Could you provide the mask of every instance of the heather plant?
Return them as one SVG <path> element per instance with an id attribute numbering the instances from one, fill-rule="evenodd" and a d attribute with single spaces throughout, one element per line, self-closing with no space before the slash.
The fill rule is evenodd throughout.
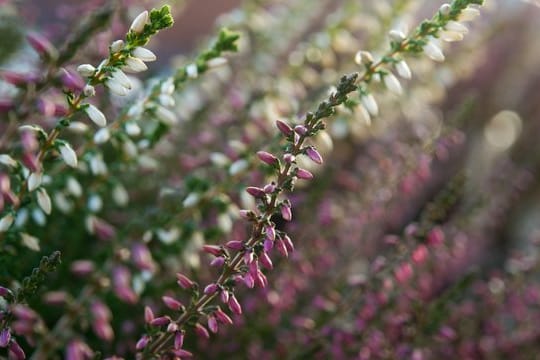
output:
<path id="1" fill-rule="evenodd" d="M 500 4 L 498 13 L 480 0 L 455 0 L 447 4 L 407 0 L 369 2 L 355 1 L 246 1 L 236 10 L 219 17 L 217 35 L 192 54 L 172 61 L 170 67 L 158 58 L 162 37 L 182 14 L 181 2 L 145 10 L 134 0 L 64 5 L 58 15 L 73 19 L 67 36 L 66 24 L 29 30 L 16 25 L 33 6 L 8 1 L 0 11 L 0 27 L 9 35 L 2 42 L 0 97 L 0 356 L 15 359 L 171 358 L 412 359 L 535 358 L 538 349 L 537 216 L 536 107 L 523 94 L 538 94 L 538 76 L 524 77 L 538 66 L 535 7 Z"/>

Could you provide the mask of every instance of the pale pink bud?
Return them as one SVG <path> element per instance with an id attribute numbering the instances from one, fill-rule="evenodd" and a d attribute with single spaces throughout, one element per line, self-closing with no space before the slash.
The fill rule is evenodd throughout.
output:
<path id="1" fill-rule="evenodd" d="M 263 189 L 256 187 L 251 186 L 246 188 L 246 192 L 247 192 L 251 195 L 256 198 L 263 198 L 266 194 Z"/>
<path id="2" fill-rule="evenodd" d="M 254 256 L 253 251 L 249 250 L 244 253 L 244 263 L 248 265 L 253 263 L 254 261 Z"/>
<path id="3" fill-rule="evenodd" d="M 218 307 L 214 314 L 216 315 L 217 320 L 223 324 L 229 324 L 229 325 L 233 324 L 233 320 L 220 308 Z"/>
<path id="4" fill-rule="evenodd" d="M 276 187 L 276 185 L 273 181 L 272 183 L 268 184 L 263 187 L 263 191 L 267 194 L 271 194 L 275 191 Z"/>
<path id="5" fill-rule="evenodd" d="M 279 120 L 276 120 L 276 125 L 281 132 L 286 136 L 290 136 L 293 132 L 293 129 L 288 124 L 283 121 Z"/>
<path id="6" fill-rule="evenodd" d="M 270 239 L 266 238 L 264 241 L 264 250 L 265 252 L 269 252 L 274 246 L 274 241 Z"/>
<path id="7" fill-rule="evenodd" d="M 168 308 L 172 310 L 177 311 L 183 308 L 183 304 L 179 301 L 172 297 L 168 296 L 163 296 L 162 299 L 164 303 Z"/>
<path id="8" fill-rule="evenodd" d="M 50 59 L 56 59 L 58 53 L 56 49 L 48 39 L 37 33 L 32 32 L 27 34 L 27 39 L 32 47 L 39 55 L 44 56 Z"/>
<path id="9" fill-rule="evenodd" d="M 110 309 L 102 302 L 98 300 L 92 302 L 90 309 L 94 319 L 103 321 L 107 321 L 111 319 L 112 315 Z"/>
<path id="10" fill-rule="evenodd" d="M 412 258 L 415 263 L 420 264 L 424 262 L 426 260 L 428 253 L 427 247 L 425 245 L 421 244 L 414 250 L 412 254 Z"/>
<path id="11" fill-rule="evenodd" d="M 111 326 L 108 322 L 102 321 L 94 321 L 92 324 L 92 328 L 97 337 L 107 342 L 109 342 L 113 340 L 114 336 L 114 332 Z"/>
<path id="12" fill-rule="evenodd" d="M 214 267 L 222 267 L 225 263 L 225 258 L 221 256 L 215 258 L 211 261 L 210 265 Z"/>
<path id="13" fill-rule="evenodd" d="M 152 310 L 149 306 L 145 306 L 144 313 L 145 322 L 148 323 L 148 324 L 152 322 L 155 318 L 154 314 Z"/>
<path id="14" fill-rule="evenodd" d="M 244 247 L 244 243 L 241 241 L 235 240 L 233 240 L 226 243 L 226 247 L 232 250 L 242 250 Z"/>
<path id="15" fill-rule="evenodd" d="M 166 331 L 170 333 L 174 333 L 178 331 L 178 325 L 176 323 L 172 322 L 167 326 L 167 327 Z"/>
<path id="16" fill-rule="evenodd" d="M 275 229 L 273 225 L 268 225 L 263 229 L 265 229 L 265 233 L 267 238 L 271 240 L 275 240 L 276 235 L 275 233 Z"/>
<path id="17" fill-rule="evenodd" d="M 294 162 L 296 159 L 294 155 L 289 153 L 285 153 L 287 154 L 284 154 L 283 158 L 285 162 L 290 164 Z"/>
<path id="18" fill-rule="evenodd" d="M 276 247 L 278 251 L 282 256 L 287 257 L 288 257 L 288 251 L 282 239 L 280 238 L 279 237 L 276 241 Z"/>
<path id="19" fill-rule="evenodd" d="M 177 331 L 174 338 L 174 349 L 178 349 L 177 350 L 182 348 L 184 341 L 184 336 L 185 336 L 183 331 Z"/>
<path id="20" fill-rule="evenodd" d="M 322 156 L 320 154 L 313 146 L 310 146 L 306 148 L 306 155 L 314 162 L 318 164 L 322 164 L 323 162 Z"/>
<path id="21" fill-rule="evenodd" d="M 402 263 L 394 270 L 394 274 L 397 281 L 401 283 L 405 283 L 406 282 L 412 277 L 413 273 L 413 269 L 410 263 Z"/>
<path id="22" fill-rule="evenodd" d="M 246 273 L 243 277 L 244 284 L 249 288 L 253 288 L 254 286 L 254 279 L 250 273 Z"/>
<path id="23" fill-rule="evenodd" d="M 241 306 L 238 301 L 234 295 L 235 294 L 231 294 L 229 298 L 228 305 L 231 311 L 236 314 L 238 315 L 242 314 L 242 310 Z"/>
<path id="24" fill-rule="evenodd" d="M 297 168 L 296 175 L 299 179 L 309 180 L 313 178 L 313 174 L 307 170 L 301 168 Z"/>
<path id="25" fill-rule="evenodd" d="M 167 325 L 171 322 L 171 319 L 167 316 L 161 316 L 163 317 L 158 317 L 154 319 L 149 323 L 151 324 L 149 325 L 158 327 L 162 326 Z"/>
<path id="26" fill-rule="evenodd" d="M 180 273 L 177 273 L 176 275 L 178 284 L 183 288 L 186 289 L 194 288 L 192 287 L 196 284 L 194 282 L 184 275 Z"/>
<path id="27" fill-rule="evenodd" d="M 218 285 L 214 283 L 207 285 L 204 289 L 204 293 L 207 295 L 211 295 L 215 293 L 218 289 Z"/>
<path id="28" fill-rule="evenodd" d="M 280 208 L 282 218 L 286 221 L 291 221 L 292 219 L 292 213 L 290 205 L 287 203 L 282 203 L 281 207 Z"/>
<path id="29" fill-rule="evenodd" d="M 258 258 L 261 263 L 266 269 L 270 270 L 273 268 L 273 264 L 270 258 L 267 253 L 263 251 L 259 254 Z"/>
<path id="30" fill-rule="evenodd" d="M 202 338 L 208 339 L 210 336 L 206 328 L 202 325 L 198 323 L 195 326 L 195 331 L 198 336 Z"/>
<path id="31" fill-rule="evenodd" d="M 224 290 L 220 292 L 220 298 L 223 303 L 228 303 L 229 297 L 229 292 L 225 290 Z"/>
<path id="32" fill-rule="evenodd" d="M 431 229 L 427 235 L 427 244 L 435 246 L 439 245 L 444 242 L 445 237 L 444 233 L 440 227 L 437 226 L 432 229 Z"/>
<path id="33" fill-rule="evenodd" d="M 116 231 L 114 227 L 110 224 L 105 221 L 105 220 L 94 217 L 92 220 L 92 229 L 93 231 L 100 240 L 105 240 L 103 241 L 109 240 L 115 237 L 116 235 Z"/>
<path id="34" fill-rule="evenodd" d="M 223 249 L 222 251 L 221 247 L 214 245 L 203 245 L 203 251 L 209 254 L 216 256 L 221 256 L 223 253 Z"/>
<path id="35" fill-rule="evenodd" d="M 148 335 L 144 335 L 137 341 L 136 346 L 136 350 L 139 351 L 143 350 L 148 344 L 150 340 L 150 338 Z"/>
<path id="36" fill-rule="evenodd" d="M 9 352 L 12 357 L 16 360 L 22 360 L 26 359 L 26 356 L 23 350 L 15 340 L 11 340 L 9 347 Z"/>
<path id="37" fill-rule="evenodd" d="M 289 253 L 294 251 L 294 245 L 291 239 L 288 235 L 285 234 L 282 239 Z"/>
<path id="38" fill-rule="evenodd" d="M 274 155 L 268 152 L 264 151 L 261 151 L 257 152 L 257 156 L 258 156 L 260 160 L 270 165 L 274 165 L 277 164 L 278 160 Z"/>
<path id="39" fill-rule="evenodd" d="M 132 253 L 132 258 L 135 264 L 139 269 L 152 271 L 156 268 L 150 251 L 146 245 L 142 243 L 137 243 L 133 245 L 131 255 Z"/>
<path id="40" fill-rule="evenodd" d="M 218 332 L 218 324 L 217 320 L 214 315 L 209 315 L 208 318 L 208 328 L 209 328 L 211 332 L 216 333 Z"/>
<path id="41" fill-rule="evenodd" d="M 179 358 L 183 358 L 192 357 L 193 355 L 192 353 L 186 350 L 182 349 L 173 349 L 171 352 Z"/>

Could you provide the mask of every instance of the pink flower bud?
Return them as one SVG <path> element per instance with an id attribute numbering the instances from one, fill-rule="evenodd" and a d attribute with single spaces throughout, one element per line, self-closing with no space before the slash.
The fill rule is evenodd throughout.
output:
<path id="1" fill-rule="evenodd" d="M 242 310 L 241 306 L 238 301 L 234 295 L 235 294 L 231 294 L 229 298 L 228 305 L 231 311 L 236 314 L 238 315 L 242 314 Z"/>
<path id="2" fill-rule="evenodd" d="M 225 290 L 224 290 L 220 292 L 220 298 L 223 303 L 228 303 L 229 299 L 229 292 Z"/>
<path id="3" fill-rule="evenodd" d="M 276 235 L 275 233 L 275 229 L 273 225 L 268 225 L 264 227 L 265 231 L 266 237 L 267 238 L 271 240 L 275 240 Z"/>
<path id="4" fill-rule="evenodd" d="M 194 288 L 192 287 L 196 284 L 194 282 L 184 275 L 180 273 L 177 273 L 176 275 L 178 284 L 183 288 L 186 289 Z"/>
<path id="5" fill-rule="evenodd" d="M 152 310 L 149 306 L 145 306 L 144 313 L 145 322 L 148 324 L 150 324 L 155 318 L 154 314 Z"/>
<path id="6" fill-rule="evenodd" d="M 0 348 L 4 348 L 7 347 L 11 339 L 11 333 L 9 328 L 4 328 L 0 333 Z"/>
<path id="7" fill-rule="evenodd" d="M 267 252 L 271 251 L 273 249 L 274 245 L 274 241 L 267 238 L 264 241 L 264 251 Z"/>
<path id="8" fill-rule="evenodd" d="M 12 100 L 6 99 L 0 99 L 0 113 L 6 113 L 13 109 L 15 106 Z"/>
<path id="9" fill-rule="evenodd" d="M 323 162 L 322 156 L 320 154 L 313 146 L 310 146 L 306 148 L 306 153 L 309 158 L 314 162 L 318 164 L 322 164 Z"/>
<path id="10" fill-rule="evenodd" d="M 282 256 L 287 257 L 288 257 L 288 251 L 286 246 L 285 245 L 285 244 L 281 238 L 278 238 L 276 241 L 276 247 L 278 251 Z"/>
<path id="11" fill-rule="evenodd" d="M 394 274 L 397 281 L 401 283 L 405 283 L 406 282 L 411 278 L 413 274 L 413 270 L 411 264 L 407 263 L 402 263 L 394 270 Z"/>
<path id="12" fill-rule="evenodd" d="M 21 161 L 24 165 L 26 167 L 33 173 L 39 173 L 41 167 L 40 163 L 38 159 L 34 154 L 29 152 L 25 152 L 22 156 Z"/>
<path id="13" fill-rule="evenodd" d="M 220 256 L 215 258 L 211 261 L 210 266 L 217 267 L 221 267 L 223 266 L 225 262 L 225 258 Z"/>
<path id="14" fill-rule="evenodd" d="M 178 325 L 176 323 L 172 322 L 168 324 L 166 332 L 167 331 L 169 333 L 174 333 L 178 331 Z"/>
<path id="15" fill-rule="evenodd" d="M 32 321 L 36 320 L 38 317 L 37 313 L 28 307 L 24 305 L 19 305 L 12 306 L 12 313 L 18 320 Z"/>
<path id="16" fill-rule="evenodd" d="M 267 194 L 271 194 L 275 191 L 276 187 L 275 183 L 273 182 L 269 184 L 268 184 L 263 187 L 263 191 Z"/>
<path id="17" fill-rule="evenodd" d="M 148 270 L 153 272 L 155 269 L 155 265 L 150 251 L 146 245 L 142 243 L 137 243 L 133 245 L 131 253 L 133 261 L 137 267 L 141 270 Z"/>
<path id="18" fill-rule="evenodd" d="M 13 294 L 11 290 L 2 286 L 0 286 L 0 297 L 12 296 Z"/>
<path id="19" fill-rule="evenodd" d="M 257 155 L 261 161 L 262 161 L 269 165 L 274 165 L 278 163 L 278 159 L 272 154 L 268 152 L 264 151 L 261 151 L 257 152 Z"/>
<path id="20" fill-rule="evenodd" d="M 424 262 L 426 260 L 428 253 L 427 247 L 425 245 L 421 244 L 416 248 L 412 254 L 412 258 L 415 263 L 420 264 Z"/>
<path id="21" fill-rule="evenodd" d="M 195 331 L 198 336 L 202 338 L 208 339 L 210 336 L 206 328 L 202 325 L 198 323 L 195 326 Z"/>
<path id="22" fill-rule="evenodd" d="M 269 270 L 273 269 L 273 264 L 270 258 L 266 252 L 261 252 L 259 255 L 259 260 L 264 267 Z"/>
<path id="23" fill-rule="evenodd" d="M 263 189 L 256 187 L 251 186 L 246 188 L 246 192 L 247 192 L 251 195 L 256 198 L 263 198 L 266 194 Z"/>
<path id="24" fill-rule="evenodd" d="M 244 262 L 247 266 L 248 265 L 254 262 L 254 258 L 253 251 L 249 250 L 244 253 Z"/>
<path id="25" fill-rule="evenodd" d="M 255 276 L 255 281 L 256 285 L 260 287 L 260 288 L 264 288 L 268 285 L 268 281 L 265 275 L 260 271 L 258 271 L 256 278 Z"/>
<path id="26" fill-rule="evenodd" d="M 220 308 L 218 306 L 218 309 L 214 313 L 218 321 L 222 323 L 223 324 L 227 324 L 231 325 L 233 324 L 233 320 Z"/>
<path id="27" fill-rule="evenodd" d="M 297 168 L 296 175 L 299 179 L 309 180 L 313 178 L 313 174 L 307 170 L 301 168 Z"/>
<path id="28" fill-rule="evenodd" d="M 182 349 L 175 349 L 171 352 L 179 358 L 183 358 L 192 357 L 193 355 L 192 353 L 186 350 Z"/>
<path id="29" fill-rule="evenodd" d="M 241 241 L 235 240 L 233 240 L 226 243 L 226 247 L 232 250 L 236 250 L 238 251 L 243 249 L 244 247 L 244 243 Z"/>
<path id="30" fill-rule="evenodd" d="M 282 239 L 289 253 L 294 251 L 294 245 L 292 241 L 289 236 L 285 234 Z"/>
<path id="31" fill-rule="evenodd" d="M 174 349 L 176 349 L 177 350 L 182 348 L 184 341 L 184 336 L 185 336 L 183 331 L 177 331 L 174 338 Z"/>
<path id="32" fill-rule="evenodd" d="M 23 320 L 18 320 L 20 321 L 13 321 L 11 324 L 12 328 L 14 332 L 20 335 L 31 336 L 34 330 L 34 322 L 27 321 Z"/>
<path id="33" fill-rule="evenodd" d="M 168 296 L 163 296 L 162 299 L 164 303 L 168 308 L 172 310 L 177 311 L 183 308 L 183 304 L 179 301 L 172 297 Z"/>
<path id="34" fill-rule="evenodd" d="M 243 209 L 239 211 L 239 213 L 240 217 L 246 220 L 254 220 L 256 216 L 254 212 L 251 210 L 249 210 Z"/>
<path id="35" fill-rule="evenodd" d="M 18 360 L 22 360 L 26 359 L 26 356 L 23 350 L 16 341 L 12 340 L 9 346 L 9 352 L 13 359 Z"/>
<path id="36" fill-rule="evenodd" d="M 276 125 L 283 135 L 288 136 L 289 136 L 292 134 L 293 130 L 288 124 L 280 120 L 276 120 Z"/>
<path id="37" fill-rule="evenodd" d="M 440 227 L 438 226 L 437 226 L 432 229 L 429 232 L 427 236 L 427 243 L 430 245 L 436 246 L 442 244 L 444 241 L 445 237 L 444 233 Z"/>
<path id="38" fill-rule="evenodd" d="M 92 324 L 92 328 L 97 337 L 107 342 L 109 342 L 113 340 L 114 336 L 114 332 L 111 326 L 108 322 L 104 321 L 94 321 Z"/>
<path id="39" fill-rule="evenodd" d="M 57 55 L 58 55 L 57 51 L 50 41 L 41 35 L 35 32 L 27 33 L 27 39 L 29 43 L 36 52 L 40 55 L 45 57 L 49 59 L 56 59 Z"/>
<path id="40" fill-rule="evenodd" d="M 158 327 L 162 326 L 167 325 L 171 322 L 171 319 L 167 316 L 161 316 L 163 317 L 158 317 L 154 319 L 149 323 L 151 324 L 149 325 Z"/>
<path id="41" fill-rule="evenodd" d="M 78 276 L 85 276 L 95 271 L 94 263 L 92 261 L 86 260 L 78 260 L 73 262 L 72 263 L 70 269 L 72 273 L 73 273 Z"/>
<path id="42" fill-rule="evenodd" d="M 302 135 L 303 135 L 307 134 L 308 130 L 304 125 L 298 125 L 296 126 L 295 126 L 294 130 L 297 134 Z"/>
<path id="43" fill-rule="evenodd" d="M 81 77 L 76 73 L 74 73 L 64 69 L 61 70 L 60 80 L 64 87 L 69 90 L 76 92 L 80 92 L 84 89 L 85 83 Z"/>
<path id="44" fill-rule="evenodd" d="M 251 275 L 250 273 L 246 273 L 243 277 L 244 284 L 249 288 L 253 288 L 255 283 L 254 284 L 254 279 Z"/>
<path id="45" fill-rule="evenodd" d="M 216 256 L 221 256 L 223 253 L 223 249 L 222 251 L 221 247 L 214 245 L 203 245 L 203 251 L 209 254 Z"/>
<path id="46" fill-rule="evenodd" d="M 106 241 L 110 240 L 116 236 L 116 230 L 112 225 L 108 223 L 104 220 L 96 217 L 93 217 L 91 225 L 93 231 L 100 240 Z"/>
<path id="47" fill-rule="evenodd" d="M 144 335 L 137 341 L 136 346 L 136 350 L 139 351 L 143 350 L 148 344 L 150 340 L 150 338 L 148 335 Z"/>
<path id="48" fill-rule="evenodd" d="M 290 205 L 287 203 L 282 203 L 280 207 L 280 210 L 282 218 L 286 221 L 291 221 L 292 219 L 292 213 Z"/>
<path id="49" fill-rule="evenodd" d="M 209 328 L 211 332 L 216 333 L 218 332 L 218 323 L 216 317 L 212 315 L 209 315 L 208 318 L 208 328 Z"/>
<path id="50" fill-rule="evenodd" d="M 110 309 L 102 302 L 98 300 L 94 300 L 90 306 L 90 310 L 95 320 L 106 321 L 110 320 L 112 316 Z"/>
<path id="51" fill-rule="evenodd" d="M 218 289 L 218 285 L 214 283 L 207 285 L 204 289 L 204 293 L 207 295 L 211 295 L 215 293 Z"/>

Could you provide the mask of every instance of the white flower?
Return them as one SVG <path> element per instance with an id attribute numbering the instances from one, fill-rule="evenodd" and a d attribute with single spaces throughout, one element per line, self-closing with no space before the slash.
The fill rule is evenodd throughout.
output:
<path id="1" fill-rule="evenodd" d="M 91 104 L 87 104 L 89 105 L 85 108 L 85 110 L 90 119 L 97 125 L 101 127 L 107 126 L 106 125 L 106 118 L 105 116 L 98 108 Z"/>
<path id="2" fill-rule="evenodd" d="M 130 30 L 135 33 L 141 33 L 144 29 L 145 25 L 148 23 L 149 17 L 148 11 L 144 11 L 138 15 L 133 21 L 130 27 Z"/>
<path id="3" fill-rule="evenodd" d="M 165 81 L 165 82 L 162 83 L 161 88 L 161 93 L 169 95 L 171 95 L 174 93 L 175 89 L 174 82 L 172 78 L 170 78 Z"/>
<path id="4" fill-rule="evenodd" d="M 439 46 L 435 43 L 434 39 L 429 39 L 423 49 L 425 54 L 433 60 L 439 62 L 441 62 L 445 60 L 444 54 L 443 53 Z"/>
<path id="5" fill-rule="evenodd" d="M 128 158 L 135 158 L 138 154 L 138 150 L 136 145 L 135 145 L 132 140 L 126 139 L 123 141 L 122 148 L 124 153 L 125 153 Z"/>
<path id="6" fill-rule="evenodd" d="M 0 163 L 7 166 L 11 167 L 15 167 L 17 166 L 17 162 L 10 156 L 6 154 L 0 154 Z"/>
<path id="7" fill-rule="evenodd" d="M 112 197 L 115 203 L 119 206 L 125 206 L 128 204 L 129 200 L 129 195 L 125 187 L 120 184 L 117 184 L 113 189 L 112 193 Z"/>
<path id="8" fill-rule="evenodd" d="M 31 214 L 32 218 L 36 224 L 40 226 L 44 226 L 46 224 L 47 220 L 45 215 L 43 211 L 39 208 L 34 208 Z"/>
<path id="9" fill-rule="evenodd" d="M 55 192 L 54 195 L 54 201 L 55 207 L 65 214 L 69 214 L 72 210 L 73 209 L 73 205 L 71 201 L 67 198 L 65 194 L 61 192 Z"/>
<path id="10" fill-rule="evenodd" d="M 207 61 L 207 66 L 210 68 L 215 68 L 223 66 L 228 62 L 226 58 L 222 57 L 217 57 Z"/>
<path id="11" fill-rule="evenodd" d="M 171 111 L 163 107 L 158 105 L 156 108 L 155 112 L 160 121 L 166 125 L 172 126 L 179 122 L 175 114 Z"/>
<path id="12" fill-rule="evenodd" d="M 184 208 L 189 208 L 195 205 L 199 202 L 200 197 L 198 193 L 193 192 L 189 194 L 188 195 L 184 200 L 182 204 Z"/>
<path id="13" fill-rule="evenodd" d="M 40 251 L 39 240 L 39 239 L 26 233 L 22 232 L 21 234 L 20 232 L 21 240 L 22 244 L 26 246 L 28 248 L 35 251 Z"/>
<path id="14" fill-rule="evenodd" d="M 76 153 L 75 152 L 71 147 L 69 144 L 65 143 L 65 144 L 60 145 L 59 150 L 63 159 L 68 166 L 73 167 L 77 167 L 78 162 Z"/>
<path id="15" fill-rule="evenodd" d="M 472 7 L 468 7 L 463 10 L 462 11 L 458 17 L 458 20 L 461 21 L 465 22 L 474 20 L 474 19 L 480 15 L 480 11 L 477 9 Z"/>
<path id="16" fill-rule="evenodd" d="M 110 46 L 110 49 L 111 53 L 116 53 L 120 51 L 124 48 L 124 41 L 122 40 L 117 40 L 113 42 L 112 42 Z"/>
<path id="17" fill-rule="evenodd" d="M 83 91 L 83 92 L 85 96 L 90 97 L 95 96 L 95 90 L 94 86 L 88 84 L 84 86 Z"/>
<path id="18" fill-rule="evenodd" d="M 75 178 L 71 177 L 69 177 L 66 183 L 67 191 L 76 197 L 80 197 L 82 194 L 82 188 L 80 184 Z"/>
<path id="19" fill-rule="evenodd" d="M 355 60 L 356 64 L 360 65 L 365 64 L 371 63 L 374 61 L 373 57 L 370 52 L 366 51 L 358 51 L 355 55 Z"/>
<path id="20" fill-rule="evenodd" d="M 371 124 L 371 116 L 364 106 L 360 104 L 357 108 L 359 112 L 360 118 L 364 121 L 366 125 L 370 126 Z"/>
<path id="21" fill-rule="evenodd" d="M 395 65 L 397 73 L 403 78 L 406 79 L 411 79 L 412 76 L 411 71 L 408 65 L 405 60 L 399 60 Z"/>
<path id="22" fill-rule="evenodd" d="M 390 39 L 396 42 L 402 42 L 404 39 L 405 41 L 406 36 L 402 31 L 398 30 L 391 30 L 389 33 Z"/>
<path id="23" fill-rule="evenodd" d="M 94 194 L 89 197 L 87 204 L 88 209 L 92 212 L 98 212 L 102 209 L 103 205 L 103 202 L 100 196 Z"/>
<path id="24" fill-rule="evenodd" d="M 13 224 L 14 218 L 12 214 L 8 214 L 6 215 L 0 219 L 0 233 L 2 232 L 6 232 L 11 226 Z"/>
<path id="25" fill-rule="evenodd" d="M 463 40 L 464 36 L 462 33 L 451 31 L 442 31 L 439 35 L 441 39 L 442 40 L 448 42 L 454 42 Z"/>
<path id="26" fill-rule="evenodd" d="M 156 60 L 156 55 L 150 50 L 143 47 L 137 47 L 132 51 L 131 55 L 145 62 L 151 62 Z"/>
<path id="27" fill-rule="evenodd" d="M 383 80 L 386 87 L 393 93 L 397 95 L 402 95 L 403 91 L 402 87 L 398 79 L 391 73 L 387 73 L 384 77 Z"/>
<path id="28" fill-rule="evenodd" d="M 231 164 L 231 165 L 229 169 L 229 174 L 232 176 L 234 176 L 244 171 L 248 166 L 248 162 L 244 159 L 240 159 Z"/>
<path id="29" fill-rule="evenodd" d="M 198 77 L 198 70 L 197 65 L 192 63 L 186 66 L 186 72 L 188 77 L 193 79 Z"/>
<path id="30" fill-rule="evenodd" d="M 75 133 L 79 134 L 83 134 L 87 132 L 89 128 L 88 125 L 82 122 L 78 121 L 72 121 L 68 127 L 69 130 L 74 132 Z"/>
<path id="31" fill-rule="evenodd" d="M 37 192 L 37 201 L 40 208 L 48 215 L 51 213 L 52 207 L 51 200 L 47 192 L 44 188 L 40 188 Z"/>
<path id="32" fill-rule="evenodd" d="M 456 21 L 449 21 L 446 25 L 444 30 L 451 31 L 463 34 L 467 34 L 468 32 L 468 28 L 462 24 Z"/>
<path id="33" fill-rule="evenodd" d="M 119 83 L 124 87 L 128 89 L 132 89 L 132 84 L 130 79 L 128 78 L 124 72 L 118 69 L 115 69 L 111 74 L 111 78 Z"/>
<path id="34" fill-rule="evenodd" d="M 369 114 L 373 116 L 377 116 L 379 112 L 379 109 L 376 101 L 372 94 L 366 94 L 361 97 L 361 100 L 362 104 L 369 113 Z"/>
<path id="35" fill-rule="evenodd" d="M 94 143 L 98 144 L 102 144 L 107 142 L 110 138 L 111 135 L 109 129 L 105 127 L 101 129 L 96 132 L 93 138 Z"/>
<path id="36" fill-rule="evenodd" d="M 103 175 L 107 174 L 107 167 L 103 160 L 103 159 L 101 154 L 97 154 L 91 158 L 89 163 L 91 171 L 94 175 Z"/>
<path id="37" fill-rule="evenodd" d="M 162 229 L 158 229 L 156 232 L 158 239 L 162 242 L 166 244 L 170 244 L 174 242 L 179 238 L 180 234 L 180 232 L 178 228 L 174 227 L 168 230 Z"/>
<path id="38" fill-rule="evenodd" d="M 451 10 L 451 6 L 448 4 L 446 3 L 442 5 L 439 10 L 442 15 L 447 16 L 449 15 Z"/>
<path id="39" fill-rule="evenodd" d="M 140 135 L 141 131 L 141 129 L 137 123 L 131 121 L 125 123 L 125 130 L 128 135 L 132 136 L 136 136 Z"/>
<path id="40" fill-rule="evenodd" d="M 148 68 L 144 62 L 140 59 L 135 57 L 129 57 L 125 60 L 126 62 L 125 66 L 122 67 L 122 71 L 123 70 L 127 72 L 136 73 L 144 71 L 146 71 Z"/>
<path id="41" fill-rule="evenodd" d="M 161 105 L 162 105 L 166 107 L 173 107 L 175 104 L 175 102 L 171 95 L 164 94 L 160 94 L 158 98 Z"/>
<path id="42" fill-rule="evenodd" d="M 38 188 L 41 185 L 42 181 L 42 173 L 31 173 L 29 177 L 28 178 L 28 191 L 31 192 Z"/>
<path id="43" fill-rule="evenodd" d="M 127 95 L 129 90 L 117 81 L 116 80 L 111 78 L 106 81 L 105 84 L 111 91 L 114 94 L 120 96 L 125 96 Z"/>
<path id="44" fill-rule="evenodd" d="M 80 75 L 84 77 L 90 77 L 95 73 L 96 69 L 95 67 L 90 64 L 82 64 L 77 67 L 77 73 L 78 71 Z"/>

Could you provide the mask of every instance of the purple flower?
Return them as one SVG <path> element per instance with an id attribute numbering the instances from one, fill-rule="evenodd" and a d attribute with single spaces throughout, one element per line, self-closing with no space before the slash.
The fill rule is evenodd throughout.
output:
<path id="1" fill-rule="evenodd" d="M 308 131 L 308 129 L 303 125 L 298 125 L 296 126 L 295 126 L 294 130 L 297 134 L 302 135 L 306 135 Z"/>
<path id="2" fill-rule="evenodd" d="M 218 307 L 216 311 L 214 313 L 218 321 L 224 324 L 232 325 L 233 324 L 233 320 L 220 308 Z"/>
<path id="3" fill-rule="evenodd" d="M 259 254 L 258 258 L 261 263 L 265 268 L 269 270 L 273 269 L 273 264 L 270 258 L 267 253 L 263 251 Z"/>
<path id="4" fill-rule="evenodd" d="M 230 294 L 229 300 L 228 301 L 228 305 L 231 311 L 236 314 L 238 315 L 242 314 L 242 310 L 241 306 L 238 301 L 234 295 L 235 294 Z"/>
<path id="5" fill-rule="evenodd" d="M 214 283 L 207 285 L 204 289 L 204 293 L 207 295 L 211 295 L 215 293 L 218 289 L 218 285 Z"/>
<path id="6" fill-rule="evenodd" d="M 158 317 L 154 319 L 150 322 L 150 325 L 158 327 L 166 325 L 168 325 L 171 321 L 170 317 L 166 316 L 161 316 L 163 317 Z"/>
<path id="7" fill-rule="evenodd" d="M 195 284 L 194 282 L 184 275 L 180 273 L 175 274 L 177 278 L 177 282 L 182 288 L 187 289 L 192 289 Z"/>
<path id="8" fill-rule="evenodd" d="M 11 332 L 9 328 L 4 328 L 0 333 L 0 347 L 4 348 L 7 347 L 11 339 Z"/>
<path id="9" fill-rule="evenodd" d="M 288 137 L 289 136 L 292 134 L 293 130 L 288 124 L 283 121 L 279 120 L 276 120 L 276 125 L 278 129 L 282 132 L 282 134 Z"/>
<path id="10" fill-rule="evenodd" d="M 314 162 L 318 164 L 322 164 L 323 162 L 322 156 L 320 154 L 313 146 L 308 146 L 305 151 L 306 151 L 307 156 Z"/>
<path id="11" fill-rule="evenodd" d="M 282 218 L 286 221 L 291 221 L 292 219 L 292 213 L 290 204 L 286 202 L 283 202 L 280 207 L 280 210 Z"/>
<path id="12" fill-rule="evenodd" d="M 10 342 L 9 349 L 10 355 L 16 360 L 23 360 L 27 357 L 26 356 L 23 350 L 15 340 L 14 340 Z"/>
<path id="13" fill-rule="evenodd" d="M 246 188 L 246 192 L 250 194 L 252 196 L 256 198 L 261 198 L 265 197 L 266 194 L 262 188 L 256 187 L 251 186 Z"/>
<path id="14" fill-rule="evenodd" d="M 195 331 L 198 336 L 202 338 L 208 339 L 210 336 L 210 335 L 207 330 L 204 326 L 198 323 L 195 326 Z"/>
<path id="15" fill-rule="evenodd" d="M 232 250 L 236 250 L 238 251 L 243 249 L 244 247 L 244 243 L 241 241 L 235 240 L 233 240 L 226 243 L 226 247 Z"/>
<path id="16" fill-rule="evenodd" d="M 145 322 L 149 324 L 150 323 L 154 320 L 155 317 L 153 312 L 151 308 L 149 306 L 145 306 L 144 313 Z"/>
<path id="17" fill-rule="evenodd" d="M 149 342 L 151 338 L 147 335 L 144 335 L 137 341 L 136 346 L 136 350 L 139 351 L 143 350 L 147 345 Z"/>
<path id="18" fill-rule="evenodd" d="M 213 315 L 209 315 L 208 318 L 208 328 L 209 328 L 211 332 L 216 333 L 218 332 L 218 323 L 216 317 Z"/>
<path id="19" fill-rule="evenodd" d="M 177 311 L 183 308 L 183 304 L 179 301 L 172 297 L 168 296 L 163 296 L 162 299 L 164 303 L 168 308 L 172 310 Z"/>
<path id="20" fill-rule="evenodd" d="M 183 331 L 177 331 L 174 338 L 174 349 L 176 349 L 177 350 L 182 348 L 184 341 L 184 337 L 185 335 Z"/>
<path id="21" fill-rule="evenodd" d="M 223 251 L 221 247 L 214 245 L 203 245 L 203 251 L 209 254 L 216 256 L 221 256 L 223 253 Z"/>
<path id="22" fill-rule="evenodd" d="M 296 172 L 296 176 L 300 179 L 307 180 L 309 180 L 313 178 L 313 174 L 307 170 L 301 168 L 297 168 Z"/>

